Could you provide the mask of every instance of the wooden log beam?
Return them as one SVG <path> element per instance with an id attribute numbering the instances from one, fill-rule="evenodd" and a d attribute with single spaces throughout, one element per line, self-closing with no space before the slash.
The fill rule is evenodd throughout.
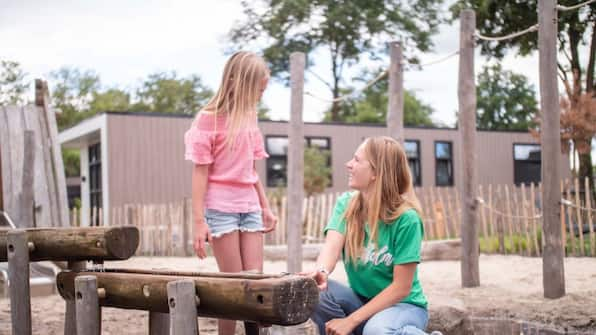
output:
<path id="1" fill-rule="evenodd" d="M 96 261 L 129 259 L 135 252 L 139 243 L 139 230 L 135 227 L 91 227 L 89 228 L 51 228 L 25 229 L 30 248 L 30 261 L 78 261 L 91 260 Z M 7 261 L 7 229 L 0 229 L 0 262 Z"/>
<path id="2" fill-rule="evenodd" d="M 57 286 L 62 297 L 67 301 L 74 299 L 74 281 L 77 276 L 92 274 L 97 277 L 98 288 L 106 291 L 105 298 L 99 300 L 101 306 L 129 309 L 146 310 L 152 312 L 169 313 L 167 283 L 183 279 L 190 279 L 194 281 L 197 295 L 201 298 L 197 310 L 198 316 L 250 321 L 259 323 L 283 325 L 295 325 L 307 321 L 318 302 L 319 292 L 315 282 L 311 278 L 290 275 L 265 277 L 258 279 L 247 279 L 244 273 L 237 278 L 229 277 L 159 275 L 148 273 L 123 273 L 116 270 L 106 270 L 101 272 L 79 272 L 69 271 L 61 272 L 57 277 Z"/>

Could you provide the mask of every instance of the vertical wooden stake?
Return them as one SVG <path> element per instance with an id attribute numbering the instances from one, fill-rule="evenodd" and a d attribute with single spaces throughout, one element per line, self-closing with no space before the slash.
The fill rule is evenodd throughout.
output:
<path id="1" fill-rule="evenodd" d="M 32 334 L 31 319 L 30 291 L 29 250 L 26 231 L 20 230 L 8 230 L 7 239 L 8 271 L 10 287 L 10 303 L 12 330 L 13 334 L 23 335 Z"/>
<path id="2" fill-rule="evenodd" d="M 388 107 L 386 119 L 388 135 L 395 139 L 403 145 L 404 137 L 403 117 L 404 101 L 402 51 L 402 47 L 400 42 L 390 42 L 390 66 L 389 70 Z"/>
<path id="3" fill-rule="evenodd" d="M 167 289 L 169 310 L 170 322 L 170 335 L 195 335 L 199 333 L 197 323 L 197 301 L 194 281 L 188 279 L 186 280 L 179 280 L 167 283 Z"/>
<path id="4" fill-rule="evenodd" d="M 97 280 L 95 276 L 79 276 L 75 278 L 76 324 L 77 334 L 94 335 L 99 335 L 101 332 L 101 310 L 99 304 L 99 299 L 97 289 Z"/>
<path id="5" fill-rule="evenodd" d="M 557 70 L 557 12 L 555 0 L 538 0 L 538 16 L 539 30 L 538 35 L 539 57 L 540 93 L 541 117 L 541 150 L 542 154 L 541 177 L 543 188 L 543 237 L 545 241 L 543 256 L 543 285 L 545 298 L 558 298 L 565 295 L 564 257 L 563 246 L 561 242 L 560 215 L 559 205 L 561 198 L 559 191 L 561 146 L 560 145 L 560 115 Z"/>
<path id="6" fill-rule="evenodd" d="M 462 229 L 461 233 L 462 239 L 462 258 L 461 265 L 462 287 L 475 287 L 480 285 L 479 272 L 478 211 L 475 192 L 477 183 L 476 168 L 476 147 L 475 143 L 476 133 L 476 94 L 474 64 L 474 54 L 475 42 L 474 38 L 475 24 L 475 12 L 471 10 L 463 10 L 460 15 L 460 47 L 458 93 L 461 134 L 462 150 L 462 164 L 464 168 L 462 182 Z"/>
<path id="7" fill-rule="evenodd" d="M 302 239 L 303 221 L 302 217 L 304 193 L 304 140 L 303 117 L 303 96 L 304 82 L 305 54 L 300 52 L 295 52 L 290 55 L 291 107 L 289 139 L 289 147 L 288 164 L 287 168 L 288 174 L 287 178 L 288 182 L 288 201 L 291 206 L 288 206 L 288 221 L 287 234 L 288 255 L 287 260 L 288 272 L 293 273 L 302 271 Z"/>
<path id="8" fill-rule="evenodd" d="M 76 322 L 76 305 L 74 300 L 66 300 L 65 318 L 64 335 L 77 335 Z M 80 262 L 68 262 L 68 269 L 74 271 L 80 271 L 86 269 L 86 262 L 82 261 Z"/>

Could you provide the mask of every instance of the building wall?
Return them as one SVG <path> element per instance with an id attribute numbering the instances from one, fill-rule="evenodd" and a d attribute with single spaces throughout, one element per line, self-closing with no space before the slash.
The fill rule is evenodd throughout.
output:
<path id="1" fill-rule="evenodd" d="M 161 203 L 175 201 L 191 196 L 191 176 L 192 164 L 184 159 L 183 135 L 192 122 L 192 118 L 187 116 L 175 116 L 108 113 L 109 142 L 109 176 L 110 202 L 111 206 L 119 206 L 126 203 Z M 521 132 L 502 132 L 480 131 L 477 134 L 477 148 L 478 180 L 480 184 L 497 183 L 513 184 L 513 143 L 538 143 L 530 134 Z M 327 124 L 306 123 L 304 127 L 305 136 L 331 138 L 333 184 L 330 191 L 342 191 L 347 189 L 347 176 L 345 164 L 352 156 L 357 147 L 365 137 L 385 134 L 385 128 L 380 126 Z M 420 140 L 422 187 L 435 186 L 435 164 L 434 141 L 451 141 L 453 152 L 454 184 L 457 188 L 461 184 L 462 172 L 459 133 L 454 129 L 418 128 L 405 128 L 405 140 Z M 269 135 L 287 136 L 288 122 L 262 121 L 260 127 L 265 138 Z M 265 186 L 266 183 L 266 161 L 257 161 L 257 170 Z M 568 159 L 565 155 L 561 162 L 563 177 L 570 175 Z"/>

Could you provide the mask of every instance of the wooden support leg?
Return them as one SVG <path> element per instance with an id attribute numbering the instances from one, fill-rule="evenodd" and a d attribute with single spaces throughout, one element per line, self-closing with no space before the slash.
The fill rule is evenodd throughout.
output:
<path id="1" fill-rule="evenodd" d="M 168 313 L 150 312 L 149 315 L 149 335 L 168 335 L 170 327 L 170 317 Z"/>
<path id="2" fill-rule="evenodd" d="M 76 326 L 76 311 L 75 300 L 66 300 L 65 318 L 64 335 L 77 335 Z M 82 270 L 86 268 L 86 262 L 68 262 L 68 269 L 72 271 L 78 271 Z"/>
<path id="3" fill-rule="evenodd" d="M 7 235 L 7 252 L 8 264 L 11 313 L 12 333 L 20 335 L 29 335 L 32 333 L 31 320 L 30 292 L 29 250 L 26 232 L 22 230 L 10 230 Z"/>
<path id="4" fill-rule="evenodd" d="M 197 306 L 195 286 L 194 281 L 190 280 L 177 280 L 167 284 L 168 301 L 170 317 L 170 335 L 194 335 L 199 334 L 197 322 Z"/>
<path id="5" fill-rule="evenodd" d="M 76 328 L 77 334 L 101 335 L 101 310 L 99 304 L 97 281 L 95 276 L 80 276 L 75 279 Z"/>

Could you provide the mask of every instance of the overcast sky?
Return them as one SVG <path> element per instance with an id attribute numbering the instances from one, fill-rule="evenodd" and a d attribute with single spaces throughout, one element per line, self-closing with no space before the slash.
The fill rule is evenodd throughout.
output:
<path id="1" fill-rule="evenodd" d="M 215 89 L 218 84 L 223 66 L 227 57 L 224 52 L 226 34 L 236 21 L 244 20 L 239 0 L 200 1 L 196 0 L 135 0 L 119 1 L 113 0 L 91 1 L 69 0 L 38 1 L 30 0 L 3 0 L 0 9 L 0 59 L 19 61 L 31 81 L 63 66 L 94 70 L 99 74 L 104 86 L 133 90 L 150 72 L 175 70 L 180 75 L 199 74 L 208 86 Z M 405 88 L 415 91 L 417 96 L 436 110 L 434 119 L 448 125 L 454 125 L 457 106 L 457 56 L 444 62 L 431 66 L 422 71 L 409 71 L 405 73 Z M 457 50 L 459 23 L 442 26 L 439 34 L 434 37 L 435 49 L 433 53 L 420 55 L 423 63 L 439 59 Z M 273 119 L 289 119 L 289 89 L 273 81 L 264 95 L 264 102 L 271 110 Z M 504 68 L 526 75 L 538 92 L 538 55 L 523 58 L 508 55 L 503 62 Z M 305 121 L 319 121 L 328 105 L 305 95 Z M 330 99 L 330 94 L 326 87 L 313 77 L 307 74 L 306 90 Z M 328 63 L 321 56 L 313 70 L 325 78 L 330 78 Z M 486 60 L 479 56 L 476 61 L 476 73 L 480 70 Z"/>

